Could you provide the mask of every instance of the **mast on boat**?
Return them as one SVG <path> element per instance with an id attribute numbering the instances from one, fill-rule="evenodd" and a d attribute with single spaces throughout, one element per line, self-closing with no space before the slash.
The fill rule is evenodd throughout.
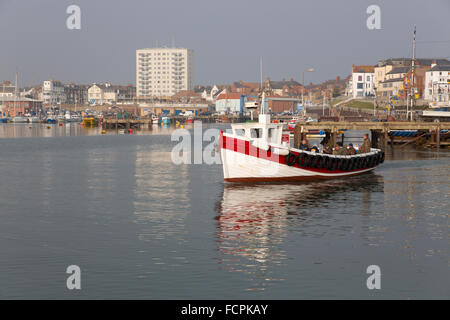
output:
<path id="1" fill-rule="evenodd" d="M 14 109 L 14 118 L 16 115 L 16 107 L 17 95 L 18 89 L 17 91 L 18 81 L 18 73 L 16 72 L 15 80 L 15 84 L 14 101 L 13 107 Z"/>

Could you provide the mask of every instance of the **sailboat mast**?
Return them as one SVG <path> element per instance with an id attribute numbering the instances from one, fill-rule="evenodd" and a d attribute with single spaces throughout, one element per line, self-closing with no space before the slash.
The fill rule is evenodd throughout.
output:
<path id="1" fill-rule="evenodd" d="M 16 71 L 15 84 L 14 101 L 14 106 L 13 104 L 14 110 L 14 116 L 16 116 L 16 108 L 17 94 L 18 78 L 18 74 Z"/>
<path id="2" fill-rule="evenodd" d="M 410 108 L 411 116 L 411 120 L 413 120 L 413 113 L 412 115 L 414 105 L 415 93 L 415 63 L 416 43 L 416 26 L 414 26 L 413 46 L 412 59 L 412 71 L 411 88 L 410 92 L 411 96 L 411 110 Z"/>

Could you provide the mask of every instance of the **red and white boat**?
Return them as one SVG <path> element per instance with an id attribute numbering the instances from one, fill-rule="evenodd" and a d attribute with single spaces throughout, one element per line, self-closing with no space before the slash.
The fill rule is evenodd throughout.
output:
<path id="1" fill-rule="evenodd" d="M 290 147 L 289 143 L 282 140 L 283 124 L 271 123 L 269 115 L 262 110 L 258 123 L 248 123 L 232 124 L 232 133 L 220 132 L 220 148 L 225 182 L 260 182 L 283 181 L 295 181 L 336 178 L 364 173 L 372 170 L 384 161 L 384 152 L 378 149 L 373 149 L 368 153 L 352 155 L 334 155 L 305 151 Z M 261 106 L 264 106 L 264 94 Z"/>

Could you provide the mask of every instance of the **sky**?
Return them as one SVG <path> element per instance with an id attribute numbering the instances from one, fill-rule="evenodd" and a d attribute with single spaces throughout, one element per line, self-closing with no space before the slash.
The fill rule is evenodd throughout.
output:
<path id="1" fill-rule="evenodd" d="M 18 71 L 20 86 L 35 85 L 52 78 L 65 82 L 88 83 L 109 81 L 118 84 L 135 84 L 135 49 L 159 46 L 187 47 L 194 50 L 194 73 L 195 84 L 209 85 L 230 83 L 234 81 L 260 81 L 260 57 L 263 61 L 263 76 L 276 80 L 293 78 L 301 82 L 302 70 L 313 67 L 316 71 L 305 74 L 305 83 L 316 83 L 350 74 L 352 64 L 375 64 L 381 59 L 392 57 L 411 57 L 413 28 L 417 25 L 417 58 L 450 57 L 450 0 L 225 0 L 130 0 L 124 1 L 98 0 L 0 0 L 0 79 L 13 81 Z M 65 12 L 69 5 L 78 5 L 81 10 L 81 30 L 70 30 L 65 26 L 69 15 Z M 379 5 L 381 12 L 381 29 L 368 30 L 366 22 L 370 15 L 366 11 L 369 5 Z"/>

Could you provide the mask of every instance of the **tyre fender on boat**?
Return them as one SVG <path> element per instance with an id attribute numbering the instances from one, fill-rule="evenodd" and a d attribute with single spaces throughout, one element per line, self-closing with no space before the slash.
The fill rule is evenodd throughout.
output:
<path id="1" fill-rule="evenodd" d="M 350 170 L 351 160 L 353 159 L 349 158 L 345 158 L 344 160 L 344 164 L 343 169 L 344 171 L 348 171 Z"/>
<path id="2" fill-rule="evenodd" d="M 330 166 L 331 158 L 328 156 L 323 156 L 323 163 L 322 168 L 324 168 L 330 170 Z"/>
<path id="3" fill-rule="evenodd" d="M 357 157 L 355 160 L 355 169 L 358 170 L 362 168 L 362 159 L 364 158 L 360 157 Z"/>
<path id="4" fill-rule="evenodd" d="M 376 154 L 374 155 L 372 155 L 371 158 L 372 159 L 371 162 L 371 166 L 373 167 L 378 165 L 378 159 Z"/>
<path id="5" fill-rule="evenodd" d="M 336 158 L 330 158 L 329 164 L 328 167 L 329 170 L 332 171 L 336 170 L 338 163 L 338 159 Z"/>
<path id="6" fill-rule="evenodd" d="M 320 169 L 322 169 L 324 166 L 325 159 L 324 157 L 319 155 L 318 157 L 317 155 L 317 159 L 316 163 L 315 168 Z"/>
<path id="7" fill-rule="evenodd" d="M 294 154 L 290 152 L 286 157 L 286 164 L 289 166 L 293 166 L 297 160 L 297 156 Z"/>
<path id="8" fill-rule="evenodd" d="M 320 156 L 314 155 L 310 155 L 311 158 L 310 165 L 312 168 L 316 168 L 319 157 Z"/>
<path id="9" fill-rule="evenodd" d="M 313 161 L 314 160 L 312 155 L 306 154 L 305 157 L 305 166 L 308 167 L 312 167 Z"/>
<path id="10" fill-rule="evenodd" d="M 361 169 L 365 169 L 367 166 L 367 156 L 364 156 L 362 159 Z"/>
<path id="11" fill-rule="evenodd" d="M 339 162 L 338 169 L 342 171 L 344 170 L 345 166 L 345 160 L 347 159 L 343 158 L 339 158 Z"/>
<path id="12" fill-rule="evenodd" d="M 307 165 L 307 154 L 305 153 L 300 153 L 297 159 L 298 165 L 301 167 L 306 167 Z"/>
<path id="13" fill-rule="evenodd" d="M 385 154 L 384 151 L 381 151 L 381 156 L 380 163 L 384 163 L 385 158 Z"/>
<path id="14" fill-rule="evenodd" d="M 349 165 L 348 170 L 351 171 L 355 169 L 355 164 L 357 159 L 353 157 L 349 159 Z"/>

